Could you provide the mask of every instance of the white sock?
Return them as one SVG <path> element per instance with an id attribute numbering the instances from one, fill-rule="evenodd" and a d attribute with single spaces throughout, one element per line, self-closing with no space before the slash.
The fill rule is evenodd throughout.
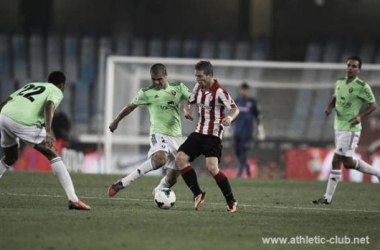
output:
<path id="1" fill-rule="evenodd" d="M 157 187 L 155 189 L 154 187 L 153 194 L 154 195 L 159 189 L 164 188 L 170 188 L 173 186 L 167 182 L 166 177 L 165 175 L 161 180 Z"/>
<path id="2" fill-rule="evenodd" d="M 151 159 L 149 159 L 142 164 L 135 170 L 127 176 L 126 177 L 122 179 L 123 186 L 125 187 L 129 185 L 134 181 L 140 177 L 153 170 L 153 165 L 152 167 Z"/>
<path id="3" fill-rule="evenodd" d="M 341 175 L 342 171 L 340 170 L 336 170 L 332 169 L 331 172 L 329 176 L 326 192 L 324 196 L 327 201 L 330 202 L 331 202 L 333 196 L 338 183 L 341 179 Z"/>
<path id="4" fill-rule="evenodd" d="M 355 169 L 363 173 L 374 175 L 380 178 L 380 171 L 376 168 L 372 166 L 366 162 L 362 160 L 358 159 L 356 161 L 356 165 Z"/>
<path id="5" fill-rule="evenodd" d="M 70 176 L 65 165 L 60 157 L 56 157 L 50 161 L 53 171 L 53 172 L 58 178 L 67 195 L 68 199 L 74 202 L 78 202 L 79 199 L 76 195 L 74 187 Z"/>
<path id="6" fill-rule="evenodd" d="M 0 179 L 2 176 L 10 166 L 7 165 L 3 160 L 2 158 L 0 161 Z"/>

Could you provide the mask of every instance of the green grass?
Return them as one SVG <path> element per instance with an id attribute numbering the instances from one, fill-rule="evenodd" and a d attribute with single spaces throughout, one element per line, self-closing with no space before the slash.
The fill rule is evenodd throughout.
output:
<path id="1" fill-rule="evenodd" d="M 204 209 L 200 212 L 193 210 L 192 195 L 181 179 L 174 189 L 177 196 L 177 202 L 174 208 L 169 210 L 161 210 L 155 207 L 151 195 L 151 189 L 159 182 L 159 177 L 143 177 L 113 198 L 107 198 L 107 187 L 121 176 L 103 175 L 72 175 L 77 192 L 94 209 L 89 212 L 68 210 L 66 197 L 55 176 L 50 173 L 7 172 L 0 180 L 0 249 L 44 250 L 73 249 L 132 249 L 177 250 L 286 249 L 380 249 L 380 186 L 376 184 L 362 183 L 340 183 L 333 204 L 329 206 L 316 206 L 309 203 L 312 199 L 322 197 L 327 183 L 312 181 L 254 180 L 230 179 L 240 209 L 234 214 L 225 213 L 225 203 L 217 186 L 211 177 L 206 176 L 199 179 L 201 186 L 207 193 Z M 318 236 L 328 238 L 336 236 L 359 237 L 369 236 L 370 245 L 309 245 L 301 244 L 297 245 L 263 244 L 262 237 L 297 237 L 295 236 L 312 237 Z"/>

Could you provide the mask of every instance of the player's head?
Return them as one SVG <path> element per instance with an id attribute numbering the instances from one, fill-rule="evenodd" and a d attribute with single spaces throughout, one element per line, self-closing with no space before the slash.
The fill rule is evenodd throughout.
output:
<path id="1" fill-rule="evenodd" d="M 350 78 L 356 78 L 359 73 L 360 73 L 362 65 L 362 61 L 360 57 L 355 56 L 351 56 L 351 57 L 347 59 L 347 77 Z"/>
<path id="2" fill-rule="evenodd" d="M 167 82 L 167 72 L 166 68 L 163 64 L 157 63 L 159 64 L 155 64 L 150 68 L 150 72 L 152 81 L 156 88 L 160 89 L 165 88 L 166 88 Z"/>
<path id="3" fill-rule="evenodd" d="M 62 72 L 58 71 L 54 71 L 50 73 L 48 77 L 48 82 L 53 84 L 62 90 L 63 93 L 65 85 L 66 81 L 66 78 L 64 74 Z"/>
<path id="4" fill-rule="evenodd" d="M 245 82 L 243 82 L 240 87 L 240 95 L 245 98 L 247 98 L 249 94 L 249 85 Z"/>
<path id="5" fill-rule="evenodd" d="M 195 66 L 195 71 L 196 81 L 204 87 L 207 85 L 211 84 L 213 81 L 213 69 L 212 64 L 208 61 L 199 61 Z"/>

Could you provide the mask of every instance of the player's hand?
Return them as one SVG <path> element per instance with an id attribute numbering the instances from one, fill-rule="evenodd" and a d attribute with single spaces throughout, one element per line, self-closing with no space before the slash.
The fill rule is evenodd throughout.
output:
<path id="1" fill-rule="evenodd" d="M 185 110 L 185 117 L 184 115 L 185 118 L 190 120 L 193 121 L 194 119 L 192 113 L 193 112 L 189 109 L 187 110 Z"/>
<path id="2" fill-rule="evenodd" d="M 351 121 L 352 124 L 355 125 L 360 123 L 361 122 L 361 118 L 358 114 L 358 116 L 355 116 Z"/>
<path id="3" fill-rule="evenodd" d="M 54 146 L 55 139 L 51 134 L 47 132 L 46 134 L 45 141 L 45 145 L 49 148 L 53 148 Z"/>
<path id="4" fill-rule="evenodd" d="M 325 115 L 328 116 L 329 116 L 332 111 L 332 107 L 330 105 L 326 107 L 325 111 Z"/>
<path id="5" fill-rule="evenodd" d="M 221 122 L 222 124 L 222 125 L 226 126 L 230 126 L 232 121 L 232 117 L 230 116 L 226 116 L 228 117 L 223 118 Z"/>
<path id="6" fill-rule="evenodd" d="M 112 121 L 109 127 L 109 128 L 112 133 L 118 128 L 118 122 L 114 120 L 115 121 Z"/>

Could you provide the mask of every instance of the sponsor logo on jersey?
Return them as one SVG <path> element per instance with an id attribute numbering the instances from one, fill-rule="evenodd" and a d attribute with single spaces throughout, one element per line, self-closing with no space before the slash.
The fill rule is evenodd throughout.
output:
<path id="1" fill-rule="evenodd" d="M 172 90 L 171 93 L 174 97 L 176 95 L 176 91 Z"/>

